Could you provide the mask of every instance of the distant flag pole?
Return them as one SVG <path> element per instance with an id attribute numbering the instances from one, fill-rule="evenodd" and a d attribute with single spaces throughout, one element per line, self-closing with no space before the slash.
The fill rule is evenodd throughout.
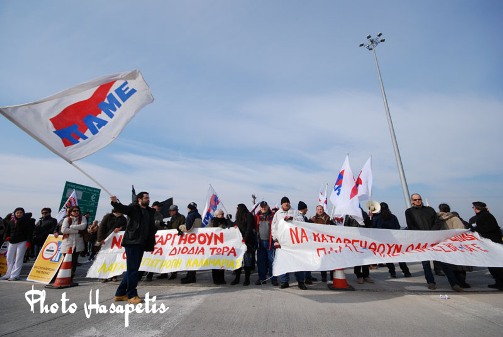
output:
<path id="1" fill-rule="evenodd" d="M 255 215 L 257 213 L 258 213 L 259 206 L 260 202 L 257 202 L 256 199 L 257 199 L 255 195 L 256 194 L 252 194 L 252 199 L 253 207 L 251 211 L 249 212 Z"/>
<path id="2" fill-rule="evenodd" d="M 116 139 L 123 129 L 139 110 L 153 101 L 153 97 L 139 70 L 106 76 L 81 84 L 41 100 L 35 102 L 14 106 L 0 107 L 0 113 L 9 120 L 51 151 L 69 163 L 108 193 L 112 195 L 104 186 L 74 163 L 74 162 L 100 150 Z"/>
<path id="3" fill-rule="evenodd" d="M 135 189 L 133 184 L 132 187 L 132 202 L 133 204 L 137 202 L 136 194 Z"/>
<path id="4" fill-rule="evenodd" d="M 327 194 L 328 184 L 326 184 L 325 189 L 325 191 L 323 195 L 322 188 L 320 189 L 318 199 L 318 205 L 322 205 L 324 209 L 325 213 L 327 210 Z"/>

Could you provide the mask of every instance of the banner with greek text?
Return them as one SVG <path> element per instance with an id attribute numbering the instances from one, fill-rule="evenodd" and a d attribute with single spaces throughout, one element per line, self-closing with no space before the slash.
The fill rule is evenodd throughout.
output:
<path id="1" fill-rule="evenodd" d="M 289 272 L 300 271 L 322 271 L 361 265 L 381 263 L 413 262 L 431 260 L 435 260 L 457 265 L 478 266 L 503 267 L 503 245 L 495 243 L 467 230 L 417 231 L 376 229 L 323 225 L 293 221 L 280 221 L 276 237 L 281 246 L 276 252 L 272 273 L 276 276 Z"/>
<path id="2" fill-rule="evenodd" d="M 153 252 L 145 252 L 139 270 L 158 273 L 165 273 L 186 270 L 198 270 L 219 269 L 234 270 L 241 267 L 243 256 L 246 250 L 246 246 L 243 242 L 242 236 L 238 228 L 227 229 L 215 228 L 198 228 L 179 236 L 176 230 L 161 230 L 156 232 L 156 243 Z M 105 241 L 93 264 L 88 271 L 87 277 L 94 278 L 108 278 L 122 274 L 126 269 L 126 258 L 125 251 L 121 244 L 123 231 L 116 233 L 112 233 Z"/>

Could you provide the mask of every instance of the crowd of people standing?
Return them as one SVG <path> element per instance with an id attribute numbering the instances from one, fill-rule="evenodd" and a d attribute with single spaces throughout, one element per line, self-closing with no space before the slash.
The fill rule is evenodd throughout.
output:
<path id="1" fill-rule="evenodd" d="M 122 205 L 115 196 L 111 197 L 112 211 L 100 221 L 88 222 L 88 216 L 82 214 L 78 206 L 70 207 L 66 217 L 58 223 L 51 215 L 51 208 L 43 207 L 39 221 L 32 218 L 32 214 L 19 207 L 0 221 L 4 241 L 8 242 L 7 259 L 7 271 L 1 280 L 18 281 L 22 265 L 30 255 L 36 257 L 49 234 L 63 235 L 61 253 L 72 253 L 72 279 L 78 264 L 78 256 L 88 256 L 91 262 L 105 239 L 113 232 L 125 231 L 122 243 L 126 251 L 127 269 L 116 292 L 115 300 L 135 304 L 143 302 L 136 290 L 137 284 L 145 274 L 145 281 L 152 281 L 153 273 L 145 273 L 138 271 L 144 251 L 153 251 L 156 230 L 175 229 L 181 235 L 201 226 L 202 219 L 195 202 L 188 203 L 186 217 L 180 213 L 177 205 L 170 205 L 167 222 L 161 212 L 160 202 L 154 202 L 151 208 L 148 192 L 141 192 L 136 196 L 137 201 L 129 205 Z M 386 202 L 380 203 L 380 212 L 370 217 L 363 211 L 363 222 L 359 223 L 350 216 L 340 219 L 329 216 L 322 205 L 317 205 L 315 215 L 307 217 L 308 207 L 303 201 L 299 201 L 297 209 L 292 209 L 289 198 L 285 196 L 281 199 L 280 207 L 271 208 L 266 201 L 261 201 L 250 211 L 245 204 L 237 204 L 234 222 L 231 214 L 225 215 L 223 209 L 218 209 L 211 220 L 210 227 L 228 228 L 233 226 L 239 229 L 247 248 L 243 260 L 243 266 L 233 272 L 234 278 L 229 284 L 233 286 L 241 283 L 241 276 L 244 271 L 244 286 L 250 285 L 251 272 L 257 267 L 258 279 L 253 283 L 258 286 L 266 284 L 269 279 L 271 284 L 284 289 L 290 286 L 290 274 L 284 274 L 276 278 L 271 274 L 276 249 L 281 249 L 274 235 L 280 220 L 293 220 L 324 225 L 335 225 L 341 223 L 345 226 L 351 226 L 395 230 L 403 229 Z M 445 203 L 440 204 L 437 211 L 423 204 L 421 196 L 415 192 L 411 197 L 412 206 L 405 211 L 406 230 L 429 231 L 451 229 L 469 229 L 494 242 L 503 244 L 501 229 L 485 203 L 477 201 L 471 204 L 475 215 L 466 222 Z M 428 289 L 436 289 L 435 274 L 445 276 L 454 291 L 463 291 L 471 286 L 467 283 L 467 272 L 472 270 L 471 266 L 455 265 L 434 261 L 434 270 L 430 261 L 423 261 L 422 265 Z M 296 271 L 294 275 L 299 289 L 304 290 L 316 280 L 311 271 Z M 357 283 L 373 283 L 370 273 L 371 266 L 354 266 Z M 503 268 L 490 267 L 489 271 L 495 281 L 489 288 L 503 290 Z M 224 270 L 212 270 L 213 283 L 219 286 L 226 283 Z M 185 277 L 181 278 L 181 284 L 196 283 L 196 271 L 188 271 Z M 412 276 L 406 263 L 398 263 L 404 277 Z M 394 263 L 386 263 L 391 278 L 397 277 Z M 158 279 L 177 279 L 177 273 L 159 274 Z M 332 278 L 331 271 L 321 271 L 321 281 L 326 282 L 328 275 Z M 101 282 L 117 281 L 116 277 Z"/>

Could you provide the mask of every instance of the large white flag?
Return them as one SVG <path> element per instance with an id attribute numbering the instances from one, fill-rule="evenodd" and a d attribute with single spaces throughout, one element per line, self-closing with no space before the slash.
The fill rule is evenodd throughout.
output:
<path id="1" fill-rule="evenodd" d="M 346 156 L 345 160 L 334 185 L 330 198 L 331 202 L 335 207 L 333 214 L 337 217 L 342 217 L 346 215 L 350 215 L 361 224 L 363 221 L 362 211 L 359 206 L 359 201 L 357 195 L 351 196 L 351 192 L 355 183 L 354 177 L 349 162 L 349 156 Z"/>
<path id="2" fill-rule="evenodd" d="M 350 197 L 357 195 L 360 201 L 371 199 L 372 193 L 372 187 L 373 181 L 371 161 L 371 156 L 364 165 L 357 178 L 353 187 Z"/>
<path id="3" fill-rule="evenodd" d="M 74 189 L 69 197 L 58 213 L 56 217 L 56 219 L 58 223 L 66 216 L 66 212 L 68 208 L 79 205 L 78 204 L 78 200 L 77 197 L 76 190 Z"/>
<path id="4" fill-rule="evenodd" d="M 0 108 L 0 113 L 42 144 L 67 161 L 72 162 L 88 156 L 106 146 L 115 139 L 137 111 L 154 100 L 149 89 L 139 70 L 106 76 L 63 91 L 50 97 L 35 102 L 14 106 Z"/>

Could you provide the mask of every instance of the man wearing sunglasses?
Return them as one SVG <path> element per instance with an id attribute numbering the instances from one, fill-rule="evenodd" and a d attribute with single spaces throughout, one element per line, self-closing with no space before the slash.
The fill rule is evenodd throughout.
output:
<path id="1" fill-rule="evenodd" d="M 412 206 L 405 211 L 405 216 L 408 230 L 423 230 L 427 231 L 434 230 L 439 230 L 443 228 L 444 223 L 438 216 L 436 211 L 432 207 L 423 205 L 421 195 L 415 193 L 411 195 Z M 458 282 L 452 269 L 448 264 L 442 262 L 438 262 L 449 282 L 452 289 L 458 292 L 464 291 L 457 282 Z M 432 290 L 436 290 L 436 284 L 430 263 L 430 261 L 422 261 L 422 264 L 428 289 Z"/>
<path id="2" fill-rule="evenodd" d="M 33 251 L 34 255 L 33 257 L 37 257 L 45 241 L 49 235 L 54 233 L 57 229 L 57 220 L 51 216 L 51 210 L 48 206 L 41 209 L 41 218 L 37 222 L 35 226 L 33 243 L 34 243 Z"/>

